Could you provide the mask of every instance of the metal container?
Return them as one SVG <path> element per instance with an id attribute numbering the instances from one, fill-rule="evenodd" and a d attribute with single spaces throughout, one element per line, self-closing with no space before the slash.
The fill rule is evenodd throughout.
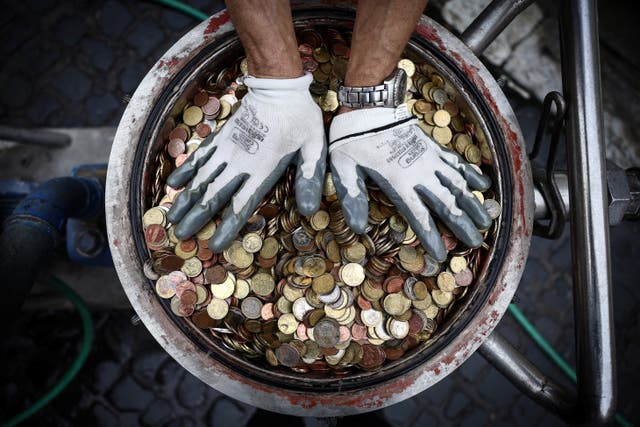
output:
<path id="1" fill-rule="evenodd" d="M 478 284 L 457 306 L 427 346 L 422 345 L 398 361 L 389 362 L 379 371 L 353 373 L 340 378 L 317 378 L 256 365 L 222 348 L 185 320 L 176 318 L 156 296 L 149 280 L 144 277 L 142 265 L 150 255 L 144 243 L 141 215 L 149 206 L 149 188 L 153 172 L 153 159 L 162 145 L 162 129 L 169 117 L 179 112 L 207 71 L 234 60 L 243 52 L 226 10 L 222 11 L 196 27 L 175 44 L 156 64 L 146 76 L 134 94 L 120 122 L 110 157 L 106 194 L 106 214 L 110 245 L 117 272 L 128 297 L 142 321 L 162 347 L 187 370 L 212 387 L 241 401 L 272 411 L 305 416 L 329 416 L 346 415 L 373 410 L 404 400 L 432 386 L 462 364 L 482 343 L 501 319 L 516 290 L 527 258 L 533 221 L 533 186 L 523 138 L 515 117 L 499 86 L 477 57 L 457 38 L 425 15 L 421 18 L 407 49 L 409 56 L 429 62 L 454 85 L 472 115 L 476 117 L 476 127 L 490 145 L 494 159 L 492 179 L 503 210 L 491 251 L 478 275 Z M 329 26 L 341 29 L 352 29 L 354 14 L 352 5 L 324 4 L 294 7 L 295 26 Z"/>

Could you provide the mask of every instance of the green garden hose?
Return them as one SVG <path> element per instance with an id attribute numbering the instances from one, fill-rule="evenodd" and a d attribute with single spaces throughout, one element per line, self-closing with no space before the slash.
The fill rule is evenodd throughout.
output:
<path id="1" fill-rule="evenodd" d="M 32 405 L 14 417 L 7 421 L 2 423 L 2 427 L 8 427 L 17 425 L 27 419 L 45 406 L 62 392 L 70 383 L 84 364 L 91 350 L 93 338 L 93 324 L 90 313 L 82 298 L 66 284 L 56 277 L 52 277 L 52 286 L 66 297 L 74 306 L 80 316 L 82 322 L 83 336 L 80 352 L 69 369 L 52 388 Z"/>

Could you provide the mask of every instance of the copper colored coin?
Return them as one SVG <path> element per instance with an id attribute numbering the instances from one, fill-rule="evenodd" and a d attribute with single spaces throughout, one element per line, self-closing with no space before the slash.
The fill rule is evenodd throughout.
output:
<path id="1" fill-rule="evenodd" d="M 267 204 L 260 208 L 260 215 L 261 215 L 268 219 L 274 218 L 279 213 L 280 209 L 275 205 L 271 204 Z"/>
<path id="2" fill-rule="evenodd" d="M 180 167 L 188 158 L 189 156 L 185 153 L 181 153 L 183 154 L 179 154 L 175 159 L 175 165 L 176 167 Z"/>
<path id="3" fill-rule="evenodd" d="M 408 319 L 409 325 L 409 334 L 414 334 L 418 333 L 423 330 L 424 326 L 424 322 L 422 318 L 416 314 L 415 313 Z"/>
<path id="4" fill-rule="evenodd" d="M 176 138 L 177 139 L 172 139 L 167 145 L 167 153 L 173 158 L 175 158 L 181 154 L 185 153 L 185 142 L 180 139 Z"/>
<path id="5" fill-rule="evenodd" d="M 179 139 L 183 141 L 184 142 L 186 142 L 188 135 L 187 130 L 181 127 L 175 127 L 169 134 L 169 138 L 170 140 Z"/>
<path id="6" fill-rule="evenodd" d="M 286 343 L 281 345 L 275 350 L 275 354 L 279 362 L 284 366 L 293 367 L 297 366 L 300 362 L 300 355 L 297 349 L 291 345 Z"/>
<path id="7" fill-rule="evenodd" d="M 386 357 L 384 350 L 380 347 L 374 345 L 368 344 L 362 345 L 363 355 L 362 359 L 359 364 L 360 367 L 367 370 L 374 369 L 382 365 Z"/>
<path id="8" fill-rule="evenodd" d="M 181 303 L 178 308 L 178 312 L 179 312 L 181 316 L 185 317 L 190 316 L 194 313 L 195 309 L 194 305 L 183 304 Z"/>
<path id="9" fill-rule="evenodd" d="M 366 326 L 355 323 L 354 323 L 351 328 L 351 334 L 353 339 L 356 340 L 365 340 L 367 337 L 367 328 Z"/>
<path id="10" fill-rule="evenodd" d="M 472 283 L 473 279 L 473 274 L 469 268 L 465 269 L 459 273 L 454 275 L 455 281 L 458 286 L 468 286 Z"/>
<path id="11" fill-rule="evenodd" d="M 194 105 L 201 107 L 205 105 L 208 101 L 209 100 L 209 96 L 207 92 L 203 90 L 199 92 L 194 96 L 193 101 Z"/>
<path id="12" fill-rule="evenodd" d="M 214 118 L 219 114 L 220 110 L 220 101 L 215 97 L 209 97 L 209 98 L 206 104 L 202 106 L 202 110 L 206 117 Z"/>
<path id="13" fill-rule="evenodd" d="M 180 297 L 179 297 L 182 304 L 189 305 L 195 305 L 195 304 L 197 300 L 197 295 L 195 291 L 188 290 L 184 290 L 186 291 L 183 291 Z"/>
<path id="14" fill-rule="evenodd" d="M 454 249 L 457 245 L 458 241 L 455 237 L 451 236 L 442 235 L 442 239 L 445 250 L 450 251 Z"/>
<path id="15" fill-rule="evenodd" d="M 152 224 L 147 227 L 145 231 L 145 239 L 148 245 L 153 246 L 157 246 L 162 245 L 166 241 L 167 237 L 166 230 L 162 225 L 156 224 Z"/>
<path id="16" fill-rule="evenodd" d="M 370 302 L 365 298 L 361 295 L 359 295 L 356 301 L 361 310 L 368 310 L 372 308 L 371 302 Z"/>
<path id="17" fill-rule="evenodd" d="M 274 304 L 270 302 L 265 304 L 264 304 L 261 309 L 260 314 L 262 319 L 267 320 L 273 319 L 275 317 L 274 314 L 273 310 L 274 308 Z"/>
<path id="18" fill-rule="evenodd" d="M 201 329 L 206 329 L 215 326 L 216 322 L 207 314 L 206 310 L 205 310 L 194 313 L 191 319 L 196 326 Z"/>
<path id="19" fill-rule="evenodd" d="M 387 360 L 397 360 L 401 358 L 404 354 L 405 352 L 403 348 L 401 347 L 385 347 L 384 350 L 385 356 Z"/>
<path id="20" fill-rule="evenodd" d="M 220 265 L 216 265 L 205 272 L 205 277 L 208 282 L 214 284 L 219 284 L 223 283 L 227 276 L 227 273 L 224 267 Z"/>
<path id="21" fill-rule="evenodd" d="M 176 286 L 176 294 L 180 299 L 185 291 L 191 291 L 195 293 L 196 289 L 194 283 L 188 280 L 185 280 L 181 282 Z"/>
<path id="22" fill-rule="evenodd" d="M 388 293 L 396 293 L 401 291 L 404 285 L 404 280 L 399 276 L 392 276 L 387 278 L 383 284 L 383 289 Z"/>
<path id="23" fill-rule="evenodd" d="M 195 249 L 196 249 L 197 244 L 195 240 L 191 239 L 183 241 L 182 240 L 179 244 L 181 250 L 187 253 L 191 252 Z"/>
<path id="24" fill-rule="evenodd" d="M 196 257 L 202 261 L 207 261 L 213 258 L 213 252 L 205 245 L 198 245 L 198 249 L 196 253 Z"/>
<path id="25" fill-rule="evenodd" d="M 196 133 L 202 138 L 206 138 L 211 132 L 211 127 L 207 124 L 202 122 L 198 124 L 197 124 L 195 128 Z"/>
<path id="26" fill-rule="evenodd" d="M 174 271 L 178 270 L 182 267 L 184 263 L 183 259 L 175 255 L 170 255 L 163 258 L 160 262 L 160 266 L 164 269 L 168 271 Z"/>

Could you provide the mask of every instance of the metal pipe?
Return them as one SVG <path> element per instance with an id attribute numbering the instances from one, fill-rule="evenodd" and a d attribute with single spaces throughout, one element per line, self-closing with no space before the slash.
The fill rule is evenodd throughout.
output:
<path id="1" fill-rule="evenodd" d="M 568 176 L 566 171 L 559 171 L 554 173 L 554 179 L 568 215 L 570 211 L 570 204 L 568 182 Z M 549 209 L 542 193 L 538 188 L 534 187 L 534 219 L 538 220 L 543 219 L 549 219 Z"/>
<path id="2" fill-rule="evenodd" d="M 513 19 L 536 0 L 493 0 L 465 30 L 461 36 L 462 41 L 479 57 L 491 43 L 506 27 Z"/>
<path id="3" fill-rule="evenodd" d="M 572 254 L 574 269 L 574 302 L 576 333 L 578 400 L 577 412 L 585 423 L 603 423 L 610 419 L 614 411 L 616 399 L 616 388 L 609 243 L 609 227 L 605 178 L 606 168 L 604 156 L 596 0 L 564 0 L 562 7 L 561 33 L 562 38 L 563 82 L 565 97 L 568 102 L 567 126 L 568 162 L 570 190 Z"/>
<path id="4" fill-rule="evenodd" d="M 37 145 L 54 148 L 60 148 L 68 146 L 71 144 L 71 136 L 62 133 L 45 130 L 27 129 L 16 128 L 7 126 L 0 126 L 0 140 Z"/>
<path id="5" fill-rule="evenodd" d="M 494 331 L 484 342 L 479 349 L 480 354 L 523 393 L 538 403 L 546 409 L 561 416 L 566 420 L 572 417 L 575 399 L 569 390 L 546 376 L 521 353 L 505 340 L 498 332 Z"/>
<path id="6" fill-rule="evenodd" d="M 38 273 L 46 264 L 58 243 L 68 218 L 94 218 L 104 209 L 104 188 L 97 180 L 72 177 L 50 179 L 20 202 L 6 222 L 0 238 L 0 276 L 2 280 L 3 297 L 0 301 L 0 315 L 2 320 L 11 319 L 18 311 L 31 288 Z"/>

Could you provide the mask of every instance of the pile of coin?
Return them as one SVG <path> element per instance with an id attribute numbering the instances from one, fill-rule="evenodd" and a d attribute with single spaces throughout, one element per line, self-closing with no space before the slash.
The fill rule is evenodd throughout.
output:
<path id="1" fill-rule="evenodd" d="M 181 242 L 174 236 L 174 225 L 167 222 L 166 213 L 181 190 L 164 185 L 167 175 L 197 149 L 202 139 L 219 129 L 237 109 L 246 90 L 242 83 L 247 61 L 240 57 L 232 66 L 212 74 L 184 108 L 182 115 L 163 130 L 165 147 L 156 157 L 156 178 L 151 188 L 153 205 L 143 216 L 144 235 L 151 257 L 145 266 L 147 277 L 154 281 L 157 295 L 168 302 L 171 311 L 192 326 L 207 331 L 221 345 L 244 356 L 300 372 L 319 371 L 336 375 L 357 369 L 375 370 L 421 344 L 426 345 L 454 305 L 474 284 L 487 244 L 472 250 L 460 242 L 440 221 L 436 221 L 449 257 L 441 264 L 424 251 L 405 219 L 380 189 L 368 181 L 369 215 L 366 234 L 356 235 L 346 224 L 330 173 L 326 175 L 320 209 L 312 216 L 302 216 L 296 208 L 294 190 L 295 169 L 290 168 L 262 202 L 234 242 L 222 254 L 213 253 L 207 245 L 221 219 L 217 215 L 192 238 Z M 428 66 L 403 59 L 397 64 L 410 76 L 406 102 L 424 130 L 443 146 L 459 152 L 466 160 L 480 166 L 491 162 L 491 153 L 456 103 L 456 93 L 448 83 Z M 344 75 L 349 54 L 349 35 L 330 29 L 299 29 L 299 50 L 305 69 L 313 73 L 312 93 L 324 112 L 328 124 L 337 108 L 336 85 Z M 492 191 L 474 193 L 495 220 L 502 210 Z M 483 231 L 486 243 L 495 231 L 493 226 Z"/>

